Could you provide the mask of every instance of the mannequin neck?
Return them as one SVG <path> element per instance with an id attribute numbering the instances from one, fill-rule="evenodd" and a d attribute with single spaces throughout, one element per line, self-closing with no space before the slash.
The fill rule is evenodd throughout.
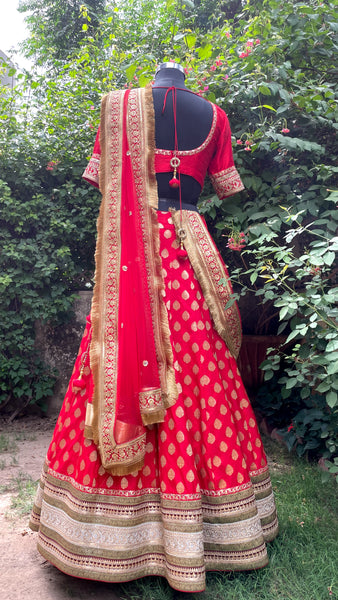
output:
<path id="1" fill-rule="evenodd" d="M 184 81 L 184 74 L 176 68 L 164 68 L 159 70 L 155 77 L 155 82 L 152 87 L 169 87 L 174 86 L 180 88 L 186 88 Z"/>

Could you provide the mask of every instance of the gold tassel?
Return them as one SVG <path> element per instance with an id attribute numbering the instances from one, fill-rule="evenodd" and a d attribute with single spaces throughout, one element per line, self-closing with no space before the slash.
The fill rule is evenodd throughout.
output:
<path id="1" fill-rule="evenodd" d="M 147 426 L 156 423 L 164 422 L 165 413 L 165 409 L 158 409 L 158 410 L 148 413 L 142 413 L 141 415 L 143 424 Z"/>
<path id="2" fill-rule="evenodd" d="M 92 426 L 94 414 L 93 411 L 93 406 L 91 403 L 87 403 L 85 421 L 84 438 L 93 440 L 93 428 Z"/>
<path id="3" fill-rule="evenodd" d="M 107 472 L 114 476 L 123 476 L 128 475 L 143 468 L 144 464 L 144 458 L 142 458 L 134 463 L 127 465 L 125 464 L 115 465 L 111 467 L 106 469 Z"/>

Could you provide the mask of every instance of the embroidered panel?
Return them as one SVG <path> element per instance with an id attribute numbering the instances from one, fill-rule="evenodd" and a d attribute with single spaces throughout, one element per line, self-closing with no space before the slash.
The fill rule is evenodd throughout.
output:
<path id="1" fill-rule="evenodd" d="M 217 332 L 225 341 L 232 355 L 236 358 L 239 352 L 241 341 L 241 325 L 237 306 L 235 303 L 225 310 L 225 306 L 231 297 L 232 290 L 228 274 L 208 231 L 200 215 L 193 211 L 183 211 L 183 221 L 182 225 L 186 232 L 187 236 L 184 241 L 185 246 L 196 276 L 200 284 Z M 173 212 L 173 218 L 179 227 L 178 216 Z M 221 279 L 227 282 L 225 286 L 219 283 Z"/>
<path id="2" fill-rule="evenodd" d="M 142 416 L 146 415 L 150 415 L 155 412 L 164 408 L 163 405 L 161 389 L 156 389 L 150 388 L 152 389 L 145 389 L 141 391 L 139 395 L 140 407 L 141 414 Z"/>
<path id="3" fill-rule="evenodd" d="M 41 527 L 45 532 L 52 531 L 52 535 L 58 535 L 65 542 L 70 543 L 72 547 L 76 546 L 79 553 L 81 547 L 85 548 L 92 547 L 99 549 L 99 551 L 108 550 L 113 557 L 116 551 L 122 555 L 126 552 L 131 552 L 136 553 L 138 549 L 148 545 L 163 545 L 163 533 L 162 524 L 157 521 L 143 523 L 129 527 L 114 526 L 101 523 L 95 523 L 81 522 L 71 517 L 62 510 L 50 505 L 45 502 L 42 509 L 40 519 Z"/>
<path id="4" fill-rule="evenodd" d="M 119 581 L 137 578 L 149 574 L 165 576 L 172 587 L 184 591 L 199 591 L 205 588 L 205 569 L 230 570 L 242 570 L 262 567 L 268 562 L 263 538 L 272 540 L 278 530 L 273 501 L 271 496 L 258 502 L 260 507 L 258 517 L 254 502 L 252 487 L 239 486 L 232 494 L 195 496 L 181 495 L 171 499 L 151 489 L 128 495 L 121 490 L 90 489 L 83 486 L 74 487 L 70 479 L 51 472 L 43 475 L 30 525 L 34 530 L 39 529 L 39 551 L 49 560 L 63 571 L 78 577 L 107 581 Z M 262 526 L 260 516 L 271 521 Z M 41 516 L 39 520 L 40 504 L 42 505 Z"/>
<path id="5" fill-rule="evenodd" d="M 247 540 L 258 539 L 263 540 L 261 525 L 260 520 L 256 514 L 254 517 L 233 523 L 204 523 L 204 540 L 206 544 L 217 544 L 224 545 L 232 543 L 235 541 L 239 544 L 244 544 Z"/>
<path id="6" fill-rule="evenodd" d="M 83 177 L 88 180 L 94 182 L 98 187 L 99 183 L 99 175 L 100 155 L 98 154 L 93 154 L 83 174 Z"/>
<path id="7" fill-rule="evenodd" d="M 258 513 L 261 519 L 265 519 L 264 518 L 274 514 L 275 512 L 275 503 L 273 494 L 272 492 L 266 497 L 261 499 L 257 499 L 256 502 Z"/>
<path id="8" fill-rule="evenodd" d="M 166 553 L 177 557 L 182 556 L 186 558 L 189 557 L 201 557 L 204 551 L 203 534 L 202 530 L 195 532 L 186 532 L 182 535 L 176 531 L 171 531 L 165 528 L 164 533 L 164 545 Z"/>
<path id="9" fill-rule="evenodd" d="M 221 199 L 223 199 L 245 189 L 238 172 L 236 168 L 232 166 L 218 173 L 211 175 L 210 178 L 217 195 Z"/>

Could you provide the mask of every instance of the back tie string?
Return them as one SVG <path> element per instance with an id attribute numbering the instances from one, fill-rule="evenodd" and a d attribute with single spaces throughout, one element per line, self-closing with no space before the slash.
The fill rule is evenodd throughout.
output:
<path id="1" fill-rule="evenodd" d="M 179 248 L 177 254 L 179 258 L 184 259 L 187 257 L 187 252 L 184 247 L 184 240 L 186 236 L 186 233 L 183 227 L 182 202 L 181 179 L 181 174 L 178 168 L 180 165 L 180 160 L 177 155 L 178 151 L 177 122 L 177 90 L 173 85 L 166 90 L 163 104 L 162 113 L 163 116 L 166 105 L 168 94 L 171 90 L 173 101 L 173 109 L 174 131 L 174 148 L 173 155 L 170 161 L 170 165 L 174 170 L 172 179 L 169 181 L 169 185 L 173 188 L 178 188 L 179 194 L 180 216 L 180 226 L 176 233 L 178 235 L 180 247 Z"/>

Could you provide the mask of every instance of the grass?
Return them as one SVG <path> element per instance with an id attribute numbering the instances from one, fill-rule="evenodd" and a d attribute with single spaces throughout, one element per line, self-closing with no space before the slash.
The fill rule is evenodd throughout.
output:
<path id="1" fill-rule="evenodd" d="M 17 452 L 18 448 L 16 442 L 13 438 L 6 434 L 1 433 L 0 436 L 0 453 L 9 452 Z"/>
<path id="2" fill-rule="evenodd" d="M 19 472 L 19 474 L 12 478 L 8 484 L 0 486 L 0 493 L 4 493 L 13 492 L 14 494 L 11 499 L 10 509 L 7 511 L 6 516 L 11 518 L 25 515 L 30 513 L 36 492 L 37 485 L 27 473 Z M 0 461 L 0 470 L 3 470 L 9 466 L 14 466 L 19 463 L 15 455 L 19 448 L 17 442 L 28 441 L 32 441 L 36 440 L 36 434 L 24 431 L 11 435 L 0 433 L 0 454 L 5 454 L 5 457 L 1 456 Z M 10 454 L 10 461 L 6 460 Z"/>
<path id="3" fill-rule="evenodd" d="M 11 518 L 19 516 L 23 516 L 30 513 L 36 492 L 37 486 L 37 482 L 34 482 L 32 478 L 21 471 L 16 477 L 13 477 L 9 484 L 0 486 L 0 493 L 4 493 L 13 492 L 14 494 L 11 498 L 11 503 L 10 507 L 5 516 Z"/>
<path id="4" fill-rule="evenodd" d="M 338 598 L 338 581 L 337 488 L 333 477 L 326 485 L 321 483 L 321 474 L 316 465 L 311 465 L 290 456 L 285 449 L 267 439 L 265 445 L 267 452 L 271 459 L 271 474 L 276 499 L 280 525 L 280 533 L 276 540 L 268 546 L 270 561 L 268 567 L 259 571 L 236 573 L 208 573 L 207 578 L 207 588 L 205 592 L 188 595 L 172 590 L 163 578 L 146 578 L 119 586 L 118 591 L 121 598 L 127 600 L 206 600 L 334 600 Z"/>
<path id="5" fill-rule="evenodd" d="M 12 455 L 10 458 L 10 462 L 7 462 L 6 459 L 1 458 L 0 461 L 0 470 L 3 470 L 9 466 L 17 466 L 18 464 L 18 459 L 15 457 L 17 456 Z"/>
<path id="6" fill-rule="evenodd" d="M 24 431 L 22 432 L 16 432 L 11 435 L 0 433 L 0 454 L 6 452 L 18 452 L 18 446 L 17 442 L 28 441 L 35 441 L 37 438 L 36 434 L 34 433 Z"/>
<path id="7" fill-rule="evenodd" d="M 17 478 L 17 492 L 11 499 L 11 504 L 10 508 L 11 512 L 18 516 L 23 516 L 30 513 L 32 508 L 34 499 L 36 494 L 37 486 L 37 482 L 34 482 L 31 477 L 23 476 L 25 477 Z"/>
<path id="8" fill-rule="evenodd" d="M 15 455 L 19 448 L 17 442 L 28 441 L 34 441 L 37 439 L 35 434 L 24 431 L 25 432 L 15 433 L 11 436 L 7 434 L 1 433 L 0 436 L 0 454 L 11 454 L 10 463 L 6 458 L 2 457 L 0 459 L 0 471 L 3 470 L 9 466 L 14 466 L 18 464 L 18 461 Z"/>
<path id="9" fill-rule="evenodd" d="M 21 432 L 16 432 L 14 435 L 14 440 L 17 441 L 21 442 L 22 441 L 34 441 L 37 439 L 37 435 L 34 433 L 32 433 L 27 431 L 23 431 Z"/>

